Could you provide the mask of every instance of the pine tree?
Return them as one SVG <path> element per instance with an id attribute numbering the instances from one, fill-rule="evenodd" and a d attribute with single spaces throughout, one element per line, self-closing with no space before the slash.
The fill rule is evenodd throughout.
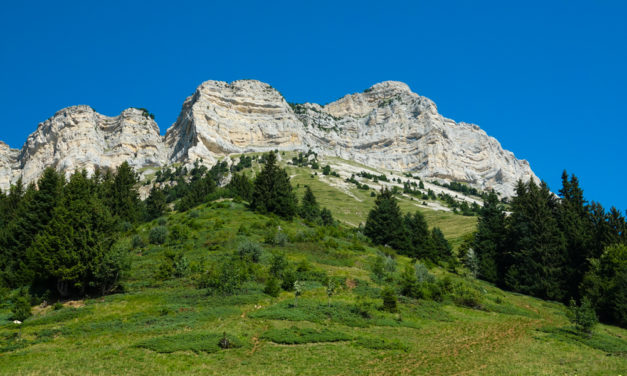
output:
<path id="1" fill-rule="evenodd" d="M 383 245 L 388 245 L 398 250 L 405 249 L 407 244 L 406 233 L 403 224 L 403 219 L 397 202 L 391 191 L 384 187 L 375 200 L 375 206 L 369 213 L 364 229 L 364 234 L 372 240 L 374 244 Z"/>
<path id="2" fill-rule="evenodd" d="M 412 215 L 407 213 L 403 220 L 403 225 L 407 235 L 407 242 L 405 254 L 408 256 L 415 258 L 432 258 L 433 244 L 431 241 L 430 234 L 427 223 L 422 213 L 417 211 Z"/>
<path id="3" fill-rule="evenodd" d="M 452 256 L 452 248 L 442 232 L 438 227 L 434 227 L 431 232 L 431 238 L 434 250 L 432 261 L 449 260 Z"/>
<path id="4" fill-rule="evenodd" d="M 585 273 L 588 268 L 588 259 L 595 256 L 593 249 L 593 225 L 590 219 L 586 202 L 583 196 L 583 191 L 579 186 L 578 180 L 573 174 L 569 181 L 567 172 L 565 170 L 562 175 L 562 188 L 559 192 L 561 199 L 558 206 L 558 220 L 560 228 L 565 237 L 567 253 L 564 280 L 567 291 L 567 297 L 579 299 L 579 286 Z"/>
<path id="5" fill-rule="evenodd" d="M 326 208 L 322 208 L 320 212 L 320 216 L 321 224 L 324 226 L 333 226 L 335 223 L 335 221 L 330 210 Z"/>
<path id="6" fill-rule="evenodd" d="M 101 283 L 96 276 L 105 274 L 99 270 L 103 263 L 113 264 L 110 255 L 114 232 L 114 222 L 107 208 L 98 197 L 92 194 L 94 187 L 84 171 L 73 174 L 64 189 L 60 202 L 54 209 L 52 219 L 28 251 L 28 256 L 37 268 L 35 278 L 37 283 L 48 286 L 51 290 L 56 289 L 60 296 L 82 295 L 90 291 L 102 291 Z M 117 281 L 107 281 L 110 286 Z"/>
<path id="7" fill-rule="evenodd" d="M 297 209 L 297 199 L 293 192 L 287 172 L 277 166 L 276 156 L 273 151 L 265 155 L 265 166 L 257 177 L 255 182 L 252 200 L 250 205 L 252 209 L 263 214 L 269 213 L 273 213 L 290 220 L 296 213 Z"/>
<path id="8" fill-rule="evenodd" d="M 149 195 L 146 199 L 146 216 L 148 221 L 159 217 L 166 213 L 167 209 L 167 205 L 166 196 L 162 189 L 153 186 L 150 191 Z"/>
<path id="9" fill-rule="evenodd" d="M 33 183 L 29 186 L 20 200 L 12 221 L 7 225 L 5 235 L 2 241 L 2 247 L 5 249 L 7 260 L 11 265 L 6 269 L 5 279 L 13 286 L 22 286 L 30 283 L 32 278 L 31 266 L 26 256 L 27 250 L 41 231 L 45 228 L 52 218 L 53 212 L 58 203 L 64 182 L 63 177 L 51 168 L 46 168 L 37 183 L 38 189 Z"/>
<path id="10" fill-rule="evenodd" d="M 138 183 L 138 176 L 127 162 L 123 162 L 116 170 L 112 183 L 109 187 L 108 198 L 108 204 L 112 214 L 122 220 L 133 223 L 140 219 L 141 209 L 139 195 L 135 185 Z"/>
<path id="11" fill-rule="evenodd" d="M 232 192 L 243 200 L 250 202 L 252 198 L 253 191 L 254 187 L 250 179 L 246 175 L 242 174 L 234 174 L 232 178 L 227 187 Z"/>
<path id="12" fill-rule="evenodd" d="M 502 257 L 505 251 L 505 243 L 507 235 L 507 230 L 505 224 L 505 212 L 496 194 L 492 192 L 484 198 L 483 208 L 481 208 L 479 218 L 477 229 L 472 245 L 476 258 L 473 262 L 476 263 L 478 277 L 490 282 L 495 283 L 502 281 L 504 272 L 500 267 L 503 263 Z"/>
<path id="13" fill-rule="evenodd" d="M 555 215 L 557 205 L 553 195 L 544 182 L 539 186 L 532 181 L 526 184 L 520 183 L 517 188 L 517 195 L 511 202 L 512 215 L 508 218 L 509 226 L 509 256 L 505 279 L 505 286 L 516 291 L 546 299 L 561 300 L 565 298 L 566 293 L 563 280 L 566 255 L 565 239 L 559 228 Z"/>
<path id="14" fill-rule="evenodd" d="M 304 219 L 311 222 L 316 222 L 320 220 L 320 209 L 311 188 L 307 185 L 299 210 L 299 215 Z"/>

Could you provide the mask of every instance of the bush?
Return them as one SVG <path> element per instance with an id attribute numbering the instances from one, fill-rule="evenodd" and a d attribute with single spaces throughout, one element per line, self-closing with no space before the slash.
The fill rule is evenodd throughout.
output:
<path id="1" fill-rule="evenodd" d="M 176 224 L 178 225 L 175 225 L 171 226 L 169 233 L 167 235 L 168 238 L 170 243 L 175 243 L 187 240 L 190 234 L 188 227 L 180 225 Z"/>
<path id="2" fill-rule="evenodd" d="M 570 319 L 580 333 L 589 334 L 591 333 L 594 326 L 599 322 L 592 304 L 588 298 L 584 297 L 581 302 L 581 306 L 577 306 L 575 301 L 571 299 L 569 308 L 570 310 Z"/>
<path id="3" fill-rule="evenodd" d="M 398 308 L 396 294 L 394 290 L 392 288 L 386 287 L 382 292 L 383 306 L 383 310 L 394 313 L 394 312 L 398 312 Z"/>
<path id="4" fill-rule="evenodd" d="M 281 289 L 279 285 L 279 283 L 277 279 L 273 277 L 270 277 L 267 281 L 265 287 L 263 291 L 264 293 L 273 297 L 278 297 L 280 293 Z"/>
<path id="5" fill-rule="evenodd" d="M 260 260 L 262 252 L 262 248 L 259 244 L 246 240 L 238 246 L 238 254 L 241 259 L 247 261 L 258 263 Z"/>
<path id="6" fill-rule="evenodd" d="M 132 239 L 132 247 L 135 249 L 139 248 L 143 248 L 146 244 L 144 240 L 141 235 L 136 234 Z"/>
<path id="7" fill-rule="evenodd" d="M 11 320 L 15 320 L 24 321 L 32 315 L 31 310 L 30 297 L 25 290 L 21 290 L 19 295 L 15 298 L 11 307 L 11 312 L 12 314 L 10 318 Z"/>
<path id="8" fill-rule="evenodd" d="M 288 291 L 293 291 L 294 287 L 294 284 L 297 280 L 297 275 L 294 269 L 290 267 L 291 268 L 287 268 L 283 271 L 282 278 L 282 282 L 281 286 L 283 290 Z"/>
<path id="9" fill-rule="evenodd" d="M 149 233 L 149 240 L 151 244 L 155 244 L 159 245 L 164 244 L 167 238 L 167 236 L 168 232 L 166 227 L 161 225 L 160 225 L 151 229 Z"/>
<path id="10" fill-rule="evenodd" d="M 164 280 L 174 277 L 178 278 L 183 277 L 188 274 L 189 268 L 189 262 L 187 258 L 181 253 L 176 253 L 170 250 L 169 250 L 164 254 L 164 258 L 161 263 L 158 269 L 156 276 L 157 279 Z"/>
<path id="11" fill-rule="evenodd" d="M 261 338 L 280 344 L 300 344 L 311 343 L 330 342 L 347 341 L 352 339 L 349 335 L 340 332 L 336 332 L 326 329 L 318 330 L 306 328 L 299 328 L 294 326 L 288 329 L 272 329 L 263 334 Z"/>

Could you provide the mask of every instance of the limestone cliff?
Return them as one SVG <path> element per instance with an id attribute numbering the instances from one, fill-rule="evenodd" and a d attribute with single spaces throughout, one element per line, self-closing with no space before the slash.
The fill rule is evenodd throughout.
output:
<path id="1" fill-rule="evenodd" d="M 390 81 L 377 84 L 361 93 L 351 94 L 324 106 L 310 103 L 289 105 L 280 93 L 267 84 L 253 80 L 241 80 L 230 83 L 215 81 L 204 81 L 184 103 L 178 119 L 168 130 L 165 137 L 160 136 L 158 126 L 145 111 L 131 108 L 112 118 L 96 113 L 90 106 L 76 106 L 63 109 L 41 124 L 19 151 L 0 143 L 0 189 L 5 190 L 21 176 L 26 184 L 36 179 L 46 167 L 51 166 L 67 173 L 80 169 L 91 172 L 97 167 L 115 167 L 126 160 L 138 170 L 175 163 L 190 164 L 200 158 L 207 164 L 213 164 L 218 158 L 232 154 L 273 150 L 313 150 L 324 156 L 336 156 L 372 167 L 412 173 L 430 179 L 465 182 L 480 189 L 494 189 L 507 197 L 512 195 L 517 180 L 537 179 L 526 161 L 516 159 L 512 153 L 503 149 L 497 140 L 489 136 L 476 125 L 453 121 L 440 115 L 432 101 L 415 93 L 404 83 Z"/>

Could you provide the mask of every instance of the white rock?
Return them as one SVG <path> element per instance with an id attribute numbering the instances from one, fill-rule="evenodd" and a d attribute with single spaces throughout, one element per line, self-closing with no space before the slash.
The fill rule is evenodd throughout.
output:
<path id="1" fill-rule="evenodd" d="M 464 182 L 481 189 L 493 189 L 505 196 L 512 196 L 517 180 L 538 180 L 526 161 L 516 159 L 512 153 L 503 149 L 497 140 L 489 136 L 476 125 L 455 122 L 440 115 L 434 102 L 412 92 L 405 83 L 390 81 L 379 83 L 361 93 L 351 94 L 325 106 L 309 103 L 298 105 L 289 105 L 280 93 L 267 84 L 253 80 L 241 80 L 230 83 L 215 81 L 204 81 L 184 103 L 178 119 L 168 130 L 165 137 L 161 137 L 156 123 L 139 109 L 127 109 L 114 118 L 101 115 L 88 106 L 76 106 L 63 109 L 41 124 L 19 151 L 0 142 L 0 189 L 5 190 L 21 176 L 26 184 L 36 180 L 46 167 L 51 166 L 68 174 L 78 169 L 113 168 L 126 161 L 138 170 L 149 170 L 173 163 L 191 164 L 198 159 L 211 166 L 219 158 L 233 154 L 274 150 L 313 150 L 324 156 L 336 156 L 372 167 L 411 173 L 427 179 Z"/>

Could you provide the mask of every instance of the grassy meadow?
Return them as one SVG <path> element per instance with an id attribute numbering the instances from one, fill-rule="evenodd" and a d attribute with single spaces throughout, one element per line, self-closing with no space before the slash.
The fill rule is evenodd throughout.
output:
<path id="1" fill-rule="evenodd" d="M 364 221 L 374 201 L 369 192 L 351 188 L 347 193 L 321 180 L 334 177 L 311 176 L 311 168 L 287 167 L 300 198 L 306 184 L 311 186 L 321 206 L 327 206 L 343 224 L 337 228 L 312 226 L 297 219 L 290 222 L 253 213 L 242 203 L 226 200 L 205 204 L 186 212 L 172 214 L 130 230 L 116 245 L 128 249 L 132 265 L 123 279 L 123 291 L 111 295 L 33 308 L 34 315 L 19 326 L 10 322 L 8 307 L 0 302 L 0 375 L 429 375 L 627 375 L 627 330 L 599 324 L 589 337 L 575 332 L 564 305 L 504 291 L 469 276 L 462 268 L 453 273 L 445 267 L 429 264 L 431 273 L 451 289 L 438 299 L 412 299 L 398 296 L 398 313 L 382 310 L 381 292 L 386 282 L 372 274 L 372 265 L 385 249 L 374 247 L 352 227 Z M 232 255 L 244 241 L 262 245 L 259 262 L 252 267 L 252 276 L 235 295 L 222 295 L 208 288 L 199 288 L 204 273 Z M 298 271 L 304 286 L 301 297 L 284 290 L 275 298 L 263 292 L 271 257 L 280 251 Z M 419 208 L 414 200 L 400 198 L 402 210 L 421 210 L 431 226 L 439 226 L 453 245 L 475 228 L 477 218 Z M 168 254 L 184 255 L 187 265 L 182 275 L 163 277 L 160 273 Z M 388 277 L 396 279 L 411 259 L 395 255 Z M 157 226 L 167 227 L 168 237 L 162 245 L 150 241 L 150 231 Z M 470 305 L 459 297 L 456 289 L 471 291 L 476 298 Z M 330 298 L 327 293 L 326 280 L 332 280 L 337 288 Z"/>

